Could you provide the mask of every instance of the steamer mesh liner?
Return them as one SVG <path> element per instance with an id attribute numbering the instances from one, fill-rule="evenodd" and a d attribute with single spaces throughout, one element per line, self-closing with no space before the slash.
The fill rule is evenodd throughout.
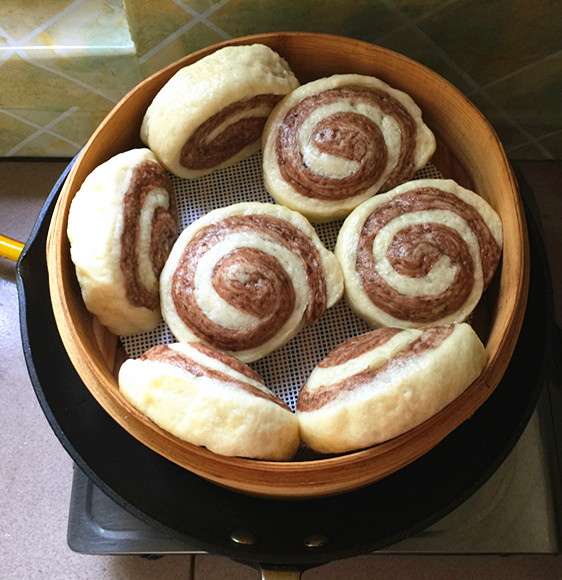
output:
<path id="1" fill-rule="evenodd" d="M 268 387 L 294 410 L 299 391 L 316 365 L 336 346 L 348 339 L 371 330 L 369 326 L 351 311 L 343 298 L 324 314 L 316 324 L 305 328 L 286 345 L 262 359 L 249 365 L 261 376 Z M 261 153 L 257 153 L 249 158 L 233 166 L 194 180 L 185 180 L 170 174 L 176 195 L 181 229 L 213 209 L 223 207 L 244 201 L 274 202 L 265 189 L 263 182 Z M 176 342 L 166 323 L 162 322 L 152 331 L 121 337 L 121 341 L 129 358 L 137 358 L 154 345 Z M 333 251 L 342 220 L 314 226 L 320 238 L 328 249 Z M 442 174 L 431 163 L 415 174 L 415 178 L 443 178 Z"/>

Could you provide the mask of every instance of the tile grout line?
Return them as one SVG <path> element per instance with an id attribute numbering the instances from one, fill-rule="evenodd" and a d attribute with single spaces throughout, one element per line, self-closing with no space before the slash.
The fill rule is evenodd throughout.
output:
<path id="1" fill-rule="evenodd" d="M 11 157 L 24 146 L 43 134 L 48 134 L 72 145 L 78 148 L 78 144 L 54 132 L 50 131 L 50 129 L 80 108 L 78 106 L 74 106 L 61 114 L 46 125 L 45 126 L 41 126 L 18 117 L 18 116 L 7 111 L 0 109 L 0 113 L 4 114 L 22 122 L 26 123 L 31 126 L 37 128 L 37 130 L 24 139 L 7 152 L 3 154 L 3 157 Z"/>
<path id="2" fill-rule="evenodd" d="M 562 56 L 562 49 L 553 53 L 547 55 L 531 63 L 525 65 L 501 77 L 480 86 L 481 89 L 485 90 L 496 85 L 506 80 L 508 80 L 514 77 L 521 72 L 527 71 L 535 66 L 556 58 Z"/>
<path id="3" fill-rule="evenodd" d="M 414 29 L 420 36 L 427 46 L 433 50 L 460 76 L 464 79 L 471 88 L 465 94 L 469 99 L 471 95 L 477 94 L 487 100 L 489 104 L 493 106 L 503 119 L 523 136 L 530 143 L 522 143 L 516 147 L 521 147 L 530 144 L 535 146 L 548 158 L 554 158 L 549 150 L 545 147 L 531 134 L 527 131 L 505 110 L 495 101 L 484 88 L 495 82 L 482 86 L 474 79 L 452 59 L 448 56 L 446 52 L 427 35 L 422 29 L 417 26 L 417 22 L 424 20 L 430 12 L 435 13 L 456 3 L 457 0 L 452 1 L 435 9 L 431 10 L 414 20 L 405 15 L 391 0 L 381 0 L 388 8 L 392 10 L 403 20 L 406 28 Z M 547 59 L 554 55 L 549 55 Z"/>
<path id="4" fill-rule="evenodd" d="M 202 13 L 198 13 L 179 0 L 172 0 L 175 4 L 193 17 L 191 21 L 178 29 L 139 58 L 139 64 L 143 64 L 149 59 L 171 43 L 185 32 L 197 24 L 202 22 L 226 39 L 233 38 L 211 22 L 207 20 L 208 16 L 220 8 L 227 4 L 230 0 L 221 0 Z"/>
<path id="5" fill-rule="evenodd" d="M 199 22 L 203 22 L 221 35 L 226 38 L 231 38 L 233 37 L 210 21 L 207 18 L 230 2 L 230 0 L 219 0 L 202 13 L 198 13 L 182 0 L 171 0 L 179 7 L 193 16 Z"/>
<path id="6" fill-rule="evenodd" d="M 86 0 L 74 0 L 73 2 L 58 12 L 20 40 L 17 41 L 3 29 L 1 29 L 4 37 L 8 40 L 9 46 L 8 48 L 12 48 L 14 52 L 8 51 L 0 57 L 0 66 L 2 66 L 12 55 L 16 53 L 21 55 L 21 49 L 24 44 L 46 30 L 50 26 L 54 24 L 68 12 L 72 11 L 76 8 L 83 4 Z"/>
<path id="7" fill-rule="evenodd" d="M 393 34 L 401 29 L 415 31 L 423 43 L 445 62 L 457 74 L 467 83 L 466 96 L 477 95 L 487 102 L 496 112 L 501 119 L 520 134 L 527 141 L 510 148 L 511 152 L 531 144 L 549 159 L 554 157 L 546 146 L 541 143 L 541 139 L 545 137 L 537 138 L 528 131 L 488 93 L 488 89 L 492 88 L 503 81 L 508 80 L 521 72 L 548 60 L 560 56 L 562 51 L 558 51 L 483 85 L 479 84 L 474 78 L 463 69 L 437 44 L 417 24 L 456 4 L 460 0 L 448 0 L 413 18 L 404 13 L 392 0 L 381 0 L 381 3 L 397 16 L 403 25 L 393 30 Z M 9 51 L 0 57 L 0 68 L 14 54 L 18 54 L 23 60 L 30 64 L 74 83 L 114 104 L 115 100 L 87 83 L 48 66 L 38 64 L 27 56 L 24 50 L 18 48 L 26 42 L 60 20 L 63 15 L 82 5 L 87 0 L 75 0 L 69 4 L 20 40 L 16 41 L 0 26 L 0 35 L 6 38 L 13 51 Z M 202 23 L 225 38 L 233 38 L 207 18 L 231 1 L 221 0 L 211 5 L 206 11 L 198 13 L 181 0 L 171 0 L 180 8 L 193 16 L 192 20 L 177 30 L 139 59 L 139 63 L 143 63 L 198 23 Z M 52 123 L 56 123 L 64 117 L 64 114 L 44 127 L 36 125 L 14 115 L 13 117 L 38 129 L 35 133 L 27 137 L 20 145 L 16 145 L 9 153 L 20 148 L 35 137 L 44 133 L 49 134 L 77 147 L 72 141 L 48 130 Z M 80 107 L 73 107 L 66 112 L 70 114 Z M 557 134 L 558 130 L 548 134 Z M 0 109 L 5 115 L 9 113 Z"/>
<path id="8" fill-rule="evenodd" d="M 413 22 L 419 22 L 427 19 L 438 13 L 443 11 L 447 9 L 453 5 L 458 3 L 460 0 L 448 0 L 436 6 L 430 8 L 419 16 L 410 20 Z M 393 0 L 388 1 L 393 2 Z"/>
<path id="9" fill-rule="evenodd" d="M 494 108 L 501 118 L 518 131 L 521 135 L 527 139 L 527 143 L 522 143 L 509 148 L 510 151 L 531 144 L 538 148 L 545 157 L 549 159 L 553 159 L 553 156 L 548 149 L 540 142 L 538 138 L 533 135 L 518 123 L 508 112 L 498 105 L 496 101 L 485 90 L 477 90 L 471 93 L 471 95 L 477 94 L 485 100 Z"/>
<path id="10" fill-rule="evenodd" d="M 431 49 L 453 69 L 455 73 L 459 75 L 473 89 L 479 86 L 477 82 L 463 69 L 437 44 L 416 24 L 424 19 L 427 13 L 416 19 L 412 19 L 405 14 L 390 0 L 379 0 L 384 4 L 398 16 L 403 22 L 405 28 L 414 30 L 420 37 L 427 47 Z M 446 4 L 430 10 L 431 13 L 436 13 L 456 3 L 459 0 L 453 0 Z"/>
<path id="11" fill-rule="evenodd" d="M 0 114 L 3 114 L 32 127 L 39 130 L 44 129 L 47 127 L 52 126 L 65 118 L 69 114 L 79 110 L 79 106 L 74 106 L 67 111 L 62 113 L 47 125 L 42 126 L 32 122 L 4 108 L 0 108 Z M 80 147 L 80 144 L 75 142 L 68 138 L 54 131 L 47 130 L 46 132 L 51 135 L 76 147 Z"/>
<path id="12" fill-rule="evenodd" d="M 37 62 L 32 60 L 27 57 L 20 55 L 27 63 L 31 65 L 51 73 L 67 80 L 99 96 L 113 104 L 117 103 L 117 100 L 79 79 L 57 70 L 56 69 L 42 64 L 38 64 Z"/>
<path id="13" fill-rule="evenodd" d="M 151 58 L 161 50 L 173 42 L 178 37 L 198 23 L 198 20 L 193 19 L 187 23 L 168 36 L 162 41 L 140 57 L 138 59 L 140 65 L 146 64 L 144 63 Z"/>
<path id="14" fill-rule="evenodd" d="M 71 4 L 67 5 L 64 9 L 58 12 L 19 41 L 15 41 L 4 29 L 0 27 L 0 31 L 3 37 L 7 39 L 10 46 L 7 48 L 13 48 L 13 51 L 6 51 L 0 58 L 0 68 L 15 54 L 19 55 L 24 61 L 31 65 L 66 79 L 107 100 L 115 105 L 116 100 L 84 82 L 62 72 L 45 65 L 39 64 L 28 56 L 22 48 L 23 44 L 36 36 L 58 21 L 63 16 L 68 12 L 73 10 L 83 4 L 86 0 L 74 0 Z"/>
<path id="15" fill-rule="evenodd" d="M 540 137 L 539 140 L 550 138 L 557 135 L 562 135 L 562 128 L 551 131 Z"/>
<path id="16" fill-rule="evenodd" d="M 562 137 L 562 129 L 552 131 L 538 138 L 533 137 L 533 142 L 529 143 L 523 143 L 512 147 L 507 151 L 510 153 L 514 153 L 523 148 L 531 144 L 535 146 L 544 154 L 548 160 L 552 160 L 556 158 L 548 149 L 543 146 L 541 142 L 546 139 L 560 135 Z M 548 154 L 543 153 L 543 149 L 547 150 Z"/>

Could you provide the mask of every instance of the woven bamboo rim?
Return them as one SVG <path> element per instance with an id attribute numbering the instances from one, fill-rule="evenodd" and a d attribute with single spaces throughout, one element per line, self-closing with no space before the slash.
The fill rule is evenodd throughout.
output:
<path id="1" fill-rule="evenodd" d="M 76 161 L 64 185 L 54 211 L 47 241 L 47 259 L 50 289 L 56 322 L 67 352 L 80 377 L 100 405 L 127 431 L 148 447 L 181 466 L 220 485 L 247 493 L 274 498 L 309 498 L 341 493 L 359 488 L 391 474 L 423 455 L 472 415 L 489 397 L 501 380 L 515 347 L 523 320 L 529 283 L 529 250 L 524 214 L 515 180 L 503 149 L 495 133 L 480 112 L 457 90 L 440 76 L 421 65 L 399 54 L 364 42 L 336 36 L 310 33 L 272 33 L 244 37 L 212 46 L 185 57 L 151 76 L 128 93 L 111 111 L 93 134 Z M 98 165 L 119 152 L 142 145 L 138 136 L 144 112 L 156 93 L 177 70 L 224 46 L 253 43 L 265 43 L 285 57 L 301 83 L 332 74 L 352 72 L 376 76 L 411 95 L 423 111 L 424 119 L 437 136 L 438 148 L 432 161 L 442 174 L 478 191 L 500 214 L 504 231 L 504 246 L 501 264 L 478 312 L 483 321 L 488 361 L 483 373 L 460 397 L 426 422 L 396 438 L 371 448 L 340 456 L 300 462 L 271 462 L 221 456 L 179 440 L 155 425 L 130 405 L 120 394 L 115 377 L 117 339 L 97 323 L 84 307 L 70 257 L 66 228 L 70 203 L 86 176 Z"/>

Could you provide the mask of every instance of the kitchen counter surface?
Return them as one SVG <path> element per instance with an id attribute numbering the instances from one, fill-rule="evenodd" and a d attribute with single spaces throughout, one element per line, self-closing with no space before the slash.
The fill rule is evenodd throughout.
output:
<path id="1" fill-rule="evenodd" d="M 0 336 L 2 356 L 0 360 L 0 436 L 3 442 L 0 455 L 0 579 L 99 579 L 144 578 L 205 580 L 220 578 L 235 580 L 258 579 L 260 574 L 250 567 L 216 555 L 172 555 L 154 559 L 132 556 L 83 555 L 71 551 L 66 542 L 67 523 L 73 464 L 48 424 L 36 399 L 27 371 L 21 346 L 14 264 L 0 257 Z M 306 571 L 303 575 L 304 580 L 323 579 L 395 578 L 516 579 L 562 578 L 562 559 L 559 555 L 530 553 L 518 555 L 435 555 L 373 554 L 336 562 Z M 26 240 L 47 195 L 68 161 L 4 160 L 0 162 L 0 179 L 4 185 L 0 199 L 0 233 L 22 241 Z M 553 261 L 553 280 L 556 298 L 556 315 L 559 325 L 562 320 L 562 273 L 559 255 L 562 239 L 560 220 L 562 213 L 562 163 L 547 162 L 518 162 L 518 167 L 536 190 L 542 193 L 536 200 L 545 231 L 545 242 Z"/>

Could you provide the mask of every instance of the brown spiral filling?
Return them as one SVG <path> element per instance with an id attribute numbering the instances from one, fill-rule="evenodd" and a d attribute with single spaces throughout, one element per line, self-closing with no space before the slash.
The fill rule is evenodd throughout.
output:
<path id="1" fill-rule="evenodd" d="M 153 161 L 145 160 L 140 163 L 133 169 L 129 186 L 124 196 L 123 209 L 123 231 L 121 237 L 120 267 L 124 277 L 127 300 L 133 305 L 154 310 L 159 309 L 159 295 L 146 288 L 140 275 L 137 250 L 140 232 L 140 218 L 142 209 L 148 195 L 155 189 L 164 189 L 168 194 L 169 208 L 157 207 L 152 217 L 149 253 L 154 274 L 158 278 L 177 236 L 177 213 L 172 186 L 163 168 Z"/>
<path id="2" fill-rule="evenodd" d="M 208 170 L 223 164 L 243 149 L 260 139 L 268 116 L 259 110 L 265 107 L 270 111 L 283 95 L 263 94 L 252 98 L 236 102 L 226 107 L 208 119 L 197 128 L 184 145 L 180 154 L 180 164 L 188 169 L 201 170 Z M 256 116 L 246 116 L 229 125 L 209 142 L 208 136 L 229 118 L 256 108 Z"/>
<path id="3" fill-rule="evenodd" d="M 197 304 L 194 293 L 194 279 L 198 261 L 213 246 L 235 232 L 259 232 L 291 251 L 302 263 L 306 271 L 309 290 L 309 298 L 305 314 L 306 324 L 313 324 L 326 310 L 327 296 L 326 281 L 323 274 L 321 257 L 317 249 L 299 229 L 282 219 L 260 214 L 243 216 L 232 216 L 206 228 L 199 233 L 186 245 L 172 279 L 171 293 L 176 311 L 181 320 L 200 338 L 221 349 L 232 351 L 240 351 L 264 344 L 280 330 L 290 317 L 295 305 L 295 292 L 290 276 L 275 257 L 258 249 L 241 247 L 233 249 L 216 263 L 211 274 L 213 287 L 222 299 L 236 308 L 257 317 L 258 321 L 251 329 L 243 330 L 225 328 L 209 319 Z"/>
<path id="4" fill-rule="evenodd" d="M 402 104 L 386 92 L 376 88 L 360 86 L 349 86 L 324 91 L 304 99 L 287 114 L 279 129 L 275 145 L 278 167 L 283 178 L 297 192 L 304 196 L 324 200 L 340 200 L 359 195 L 378 181 L 387 167 L 388 155 L 383 133 L 376 123 L 363 115 L 353 112 L 337 112 L 323 119 L 316 127 L 311 138 L 314 145 L 319 151 L 352 161 L 358 164 L 357 170 L 348 176 L 336 179 L 319 175 L 306 166 L 297 139 L 299 128 L 315 109 L 340 101 L 348 101 L 352 104 L 361 103 L 371 104 L 381 109 L 384 114 L 392 116 L 400 127 L 401 142 L 398 160 L 380 190 L 387 190 L 411 178 L 415 170 L 414 155 L 416 144 L 416 122 Z"/>
<path id="5" fill-rule="evenodd" d="M 383 365 L 374 369 L 367 369 L 345 378 L 334 384 L 321 386 L 311 392 L 304 387 L 299 394 L 297 402 L 297 410 L 301 412 L 310 412 L 318 409 L 330 402 L 338 399 L 341 393 L 355 391 L 375 381 L 379 375 L 385 372 L 392 372 L 393 367 L 401 367 L 410 359 L 421 356 L 428 351 L 437 349 L 452 333 L 455 325 L 432 327 L 424 329 L 421 335 L 386 361 Z M 329 356 L 335 356 L 341 364 L 364 353 L 377 348 L 401 330 L 384 328 L 373 331 L 359 337 L 360 352 L 357 352 L 354 344 L 349 345 L 347 341 L 335 349 Z M 326 366 L 322 362 L 320 366 Z"/>
<path id="6" fill-rule="evenodd" d="M 264 391 L 249 383 L 234 378 L 222 372 L 208 367 L 194 360 L 188 356 L 171 348 L 167 345 L 156 345 L 144 353 L 139 360 L 162 362 L 179 368 L 197 377 L 207 377 L 215 381 L 233 385 L 254 396 L 262 398 L 275 403 L 285 409 L 290 410 L 283 401 L 271 393 Z M 222 362 L 234 370 L 249 378 L 261 383 L 261 378 L 247 366 L 226 354 L 192 342 L 191 346 L 209 356 Z"/>
<path id="7" fill-rule="evenodd" d="M 490 282 L 499 261 L 501 250 L 484 220 L 477 210 L 453 194 L 436 188 L 426 187 L 409 191 L 374 209 L 365 223 L 359 237 L 356 260 L 356 270 L 361 277 L 363 289 L 371 301 L 380 309 L 398 319 L 421 323 L 430 323 L 459 310 L 470 294 L 474 281 L 474 271 L 475 265 L 466 242 L 457 231 L 450 227 L 436 223 L 424 223 L 405 227 L 395 237 L 387 254 L 390 263 L 399 274 L 413 278 L 423 278 L 442 256 L 449 257 L 454 274 L 452 283 L 441 294 L 410 297 L 403 295 L 384 281 L 378 273 L 372 250 L 374 238 L 383 227 L 391 221 L 406 213 L 430 210 L 444 210 L 458 215 L 469 225 L 479 244 L 484 286 Z"/>
<path id="8" fill-rule="evenodd" d="M 402 329 L 386 327 L 375 331 L 357 336 L 349 339 L 335 348 L 319 363 L 318 367 L 324 368 L 337 366 L 381 346 L 402 330 Z"/>

